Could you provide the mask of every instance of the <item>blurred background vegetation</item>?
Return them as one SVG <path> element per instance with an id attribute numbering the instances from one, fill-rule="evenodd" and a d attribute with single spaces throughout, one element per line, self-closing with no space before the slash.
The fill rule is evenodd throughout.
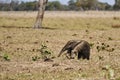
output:
<path id="1" fill-rule="evenodd" d="M 115 10 L 120 10 L 120 0 L 115 0 L 115 4 L 113 5 L 109 5 L 111 4 L 101 2 L 97 0 L 69 0 L 68 3 L 69 4 L 63 4 L 59 2 L 59 0 L 57 1 L 52 1 L 48 2 L 46 9 L 46 10 L 51 11 L 71 11 L 71 10 L 75 11 L 79 11 L 94 10 L 106 10 L 110 11 Z M 25 1 L 19 0 L 11 0 L 8 2 L 5 0 L 0 0 L 0 11 L 36 11 L 38 9 L 38 5 L 37 1 L 23 2 Z"/>

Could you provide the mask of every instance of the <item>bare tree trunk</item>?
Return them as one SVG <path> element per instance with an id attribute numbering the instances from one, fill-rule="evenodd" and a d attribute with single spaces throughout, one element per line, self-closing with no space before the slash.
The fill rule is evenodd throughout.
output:
<path id="1" fill-rule="evenodd" d="M 39 0 L 39 4 L 38 2 L 39 6 L 38 9 L 39 7 L 38 12 L 36 19 L 36 21 L 33 27 L 36 28 L 42 28 L 42 23 L 44 15 L 45 8 L 48 1 L 49 0 Z"/>
<path id="2" fill-rule="evenodd" d="M 13 1 L 14 0 L 10 0 L 10 5 L 9 3 L 10 7 L 10 11 L 13 11 L 13 6 L 12 8 L 13 4 L 12 5 Z"/>

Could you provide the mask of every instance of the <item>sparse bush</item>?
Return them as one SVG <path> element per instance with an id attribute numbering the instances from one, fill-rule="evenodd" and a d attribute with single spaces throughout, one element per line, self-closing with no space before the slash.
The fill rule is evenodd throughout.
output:
<path id="1" fill-rule="evenodd" d="M 42 59 L 46 60 L 44 59 L 51 59 L 53 57 L 52 54 L 53 52 L 49 49 L 45 43 L 42 43 L 41 46 L 40 53 L 41 51 Z"/>
<path id="2" fill-rule="evenodd" d="M 116 49 L 110 47 L 110 45 L 104 43 L 100 43 L 102 44 L 96 47 L 96 48 L 98 52 L 101 51 L 105 51 L 112 52 Z"/>
<path id="3" fill-rule="evenodd" d="M 50 60 L 54 58 L 54 56 L 52 56 L 52 54 L 53 52 L 49 49 L 45 43 L 43 43 L 42 42 L 41 47 L 38 51 L 40 51 L 41 55 L 39 56 L 37 55 L 32 57 L 32 60 L 35 61 L 40 60 L 38 59 L 43 59 L 45 61 L 52 61 Z"/>

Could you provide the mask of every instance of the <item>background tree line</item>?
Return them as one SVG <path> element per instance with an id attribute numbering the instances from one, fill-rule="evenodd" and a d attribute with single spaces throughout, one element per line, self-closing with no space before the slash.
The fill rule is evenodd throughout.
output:
<path id="1" fill-rule="evenodd" d="M 66 11 L 73 10 L 78 11 L 83 10 L 81 11 L 88 10 L 120 10 L 120 0 L 115 0 L 115 4 L 114 5 L 110 5 L 107 3 L 100 2 L 97 0 L 69 0 L 68 4 L 66 5 L 62 4 L 58 1 L 56 1 L 48 2 L 47 7 L 46 5 L 46 10 L 53 11 Z M 37 1 L 29 2 L 20 2 L 16 0 L 12 0 L 10 3 L 6 3 L 0 2 L 0 10 L 3 11 L 34 11 L 38 9 Z"/>

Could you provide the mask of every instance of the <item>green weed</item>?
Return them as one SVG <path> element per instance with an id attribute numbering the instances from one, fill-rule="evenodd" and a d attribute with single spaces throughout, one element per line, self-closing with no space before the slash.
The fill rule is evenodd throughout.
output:
<path id="1" fill-rule="evenodd" d="M 38 56 L 33 56 L 32 59 L 34 61 L 36 61 L 40 59 L 40 57 Z"/>
<path id="2" fill-rule="evenodd" d="M 10 59 L 9 55 L 5 53 L 3 56 L 4 60 L 9 61 L 10 61 Z"/>
<path id="3" fill-rule="evenodd" d="M 94 43 L 90 43 L 90 44 L 91 49 L 94 45 Z"/>

